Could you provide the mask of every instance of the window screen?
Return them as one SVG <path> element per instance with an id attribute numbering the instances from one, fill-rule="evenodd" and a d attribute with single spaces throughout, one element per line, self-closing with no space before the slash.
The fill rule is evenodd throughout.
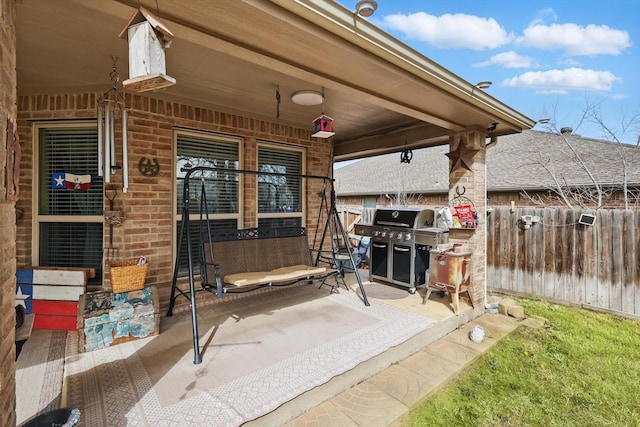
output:
<path id="1" fill-rule="evenodd" d="M 223 169 L 236 170 L 240 168 L 239 152 L 240 148 L 239 140 L 230 141 L 226 139 L 213 137 L 209 138 L 185 133 L 178 133 L 176 139 L 177 149 L 176 170 L 177 184 L 176 202 L 177 215 L 176 240 L 180 246 L 180 258 L 178 262 L 178 274 L 182 276 L 188 274 L 188 259 L 186 235 L 180 241 L 180 231 L 182 223 L 184 192 L 184 179 L 188 169 L 195 167 L 207 167 L 220 168 L 214 171 L 195 172 L 190 179 L 190 202 L 189 206 L 190 220 L 190 231 L 192 242 L 192 250 L 195 274 L 199 274 L 200 235 L 201 231 L 200 213 L 201 201 L 210 219 L 211 227 L 238 229 L 240 217 L 240 174 Z M 204 199 L 201 193 L 204 185 Z"/>
<path id="2" fill-rule="evenodd" d="M 186 168 L 197 167 L 212 167 L 224 169 L 239 169 L 239 144 L 236 142 L 218 141 L 189 135 L 179 134 L 177 138 L 177 168 L 176 175 L 178 180 L 177 185 L 177 214 L 182 214 L 183 204 L 184 178 L 187 172 Z M 239 174 L 222 170 L 200 173 L 198 172 L 190 178 L 190 213 L 194 214 L 199 212 L 201 198 L 202 180 L 193 178 L 204 177 L 204 183 L 208 214 L 239 214 Z"/>
<path id="3" fill-rule="evenodd" d="M 97 127 L 69 127 L 38 128 L 38 155 L 39 161 L 37 165 L 38 187 L 37 217 L 38 221 L 38 264 L 44 266 L 95 268 L 97 277 L 88 280 L 90 285 L 101 285 L 102 271 L 103 221 L 103 179 L 97 175 Z M 82 177 L 83 189 L 66 187 L 66 182 L 71 176 Z M 64 188 L 60 183 L 65 182 Z"/>
<path id="4" fill-rule="evenodd" d="M 260 218 L 258 221 L 258 226 L 261 227 L 273 228 L 292 227 L 302 227 L 302 217 L 287 217 L 285 218 Z"/>
<path id="5" fill-rule="evenodd" d="M 40 222 L 40 241 L 39 264 L 45 266 L 95 268 L 100 272 L 102 257 L 102 233 L 103 227 L 102 223 L 62 223 Z M 96 274 L 98 280 L 102 275 Z"/>
<path id="6" fill-rule="evenodd" d="M 208 236 L 206 232 L 206 221 L 190 220 L 190 232 L 192 243 L 192 252 L 194 271 L 195 275 L 199 274 L 200 252 L 203 243 L 208 241 Z M 188 257 L 186 235 L 184 235 L 182 241 L 178 240 L 180 247 L 179 267 L 178 272 L 179 276 L 183 276 L 188 274 Z M 210 220 L 210 227 L 217 229 L 237 229 L 237 219 L 222 220 Z M 177 227 L 178 237 L 182 226 L 182 221 L 178 221 Z"/>
<path id="7" fill-rule="evenodd" d="M 98 177 L 97 164 L 97 129 L 92 127 L 80 128 L 52 128 L 40 129 L 39 134 L 40 147 L 39 152 L 40 158 L 39 181 L 39 215 L 62 215 L 66 216 L 83 215 L 102 215 L 103 207 L 103 186 L 102 177 Z M 86 190 L 60 189 L 54 188 L 53 183 L 54 175 L 59 173 L 72 174 L 76 176 L 90 175 L 90 188 Z"/>
<path id="8" fill-rule="evenodd" d="M 302 181 L 299 177 L 302 173 L 302 151 L 283 150 L 270 147 L 258 147 L 258 171 L 263 172 L 289 174 L 288 176 L 258 175 L 258 213 L 302 213 Z"/>

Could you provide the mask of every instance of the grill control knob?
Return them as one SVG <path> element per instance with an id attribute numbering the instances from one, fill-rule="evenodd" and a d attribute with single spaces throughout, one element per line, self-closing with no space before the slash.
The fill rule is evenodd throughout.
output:
<path id="1" fill-rule="evenodd" d="M 389 231 L 389 239 L 393 239 L 395 237 L 395 233 L 391 231 L 390 233 Z"/>
<path id="2" fill-rule="evenodd" d="M 405 240 L 411 240 L 411 234 L 409 233 L 408 232 L 405 236 Z"/>
<path id="3" fill-rule="evenodd" d="M 385 237 L 386 236 L 386 232 L 385 231 L 381 231 L 380 234 L 381 237 Z"/>

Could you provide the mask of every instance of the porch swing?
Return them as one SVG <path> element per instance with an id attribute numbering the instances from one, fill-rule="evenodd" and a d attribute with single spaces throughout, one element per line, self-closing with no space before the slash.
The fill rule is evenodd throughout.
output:
<path id="1" fill-rule="evenodd" d="M 177 297 L 183 296 L 189 299 L 191 311 L 194 355 L 194 364 L 201 364 L 202 358 L 199 349 L 199 340 L 196 297 L 197 292 L 205 291 L 215 294 L 218 299 L 222 299 L 224 295 L 246 293 L 269 287 L 282 287 L 291 286 L 305 281 L 310 283 L 320 281 L 320 287 L 330 278 L 344 282 L 341 269 L 335 267 L 340 266 L 340 251 L 353 260 L 355 254 L 340 220 L 335 204 L 335 195 L 332 178 L 320 176 L 209 167 L 188 167 L 181 170 L 186 173 L 183 184 L 182 222 L 180 227 L 170 300 L 167 316 L 172 316 Z M 309 245 L 306 228 L 301 226 L 271 227 L 257 227 L 244 229 L 214 228 L 209 214 L 210 202 L 207 197 L 207 174 L 214 177 L 220 174 L 269 176 L 282 179 L 288 178 L 321 180 L 323 185 L 322 198 L 312 249 Z M 200 194 L 199 219 L 197 228 L 198 254 L 193 253 L 193 232 L 190 218 L 191 208 L 191 182 L 200 179 Z M 189 288 L 185 291 L 178 286 L 178 276 L 183 247 L 186 247 Z M 354 270 L 364 304 L 369 305 L 359 272 Z M 201 287 L 196 290 L 194 257 L 198 258 Z M 329 268 L 320 266 L 320 254 L 330 253 Z M 326 221 L 321 235 L 317 240 L 320 218 L 326 214 Z M 331 251 L 324 250 L 327 233 L 331 242 Z M 341 247 L 336 247 L 338 241 L 345 242 Z M 330 194 L 327 201 L 327 188 Z"/>

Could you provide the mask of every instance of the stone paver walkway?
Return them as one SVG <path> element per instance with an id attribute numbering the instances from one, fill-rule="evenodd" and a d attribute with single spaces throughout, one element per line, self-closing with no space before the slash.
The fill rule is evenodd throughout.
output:
<path id="1" fill-rule="evenodd" d="M 515 319 L 501 314 L 484 314 L 442 338 L 428 345 L 420 351 L 346 391 L 326 401 L 287 423 L 285 427 L 375 427 L 400 426 L 402 417 L 423 399 L 451 380 L 497 342 L 523 323 Z M 480 344 L 470 340 L 469 333 L 475 325 L 481 325 L 485 332 L 485 338 Z"/>

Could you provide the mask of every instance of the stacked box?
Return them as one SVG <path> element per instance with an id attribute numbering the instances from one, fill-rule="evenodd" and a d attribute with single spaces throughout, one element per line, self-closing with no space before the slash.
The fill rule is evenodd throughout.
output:
<path id="1" fill-rule="evenodd" d="M 107 291 L 94 292 L 82 295 L 80 298 L 77 324 L 79 332 L 79 351 L 84 352 L 109 347 L 117 344 L 158 334 L 160 320 L 157 290 L 155 286 L 149 286 L 140 290 L 118 293 Z"/>
<path id="2" fill-rule="evenodd" d="M 50 267 L 25 267 L 16 271 L 16 303 L 24 306 L 26 315 L 31 313 L 35 315 L 33 329 L 75 330 L 78 311 L 78 302 L 80 295 L 86 292 L 88 269 L 81 269 Z"/>

